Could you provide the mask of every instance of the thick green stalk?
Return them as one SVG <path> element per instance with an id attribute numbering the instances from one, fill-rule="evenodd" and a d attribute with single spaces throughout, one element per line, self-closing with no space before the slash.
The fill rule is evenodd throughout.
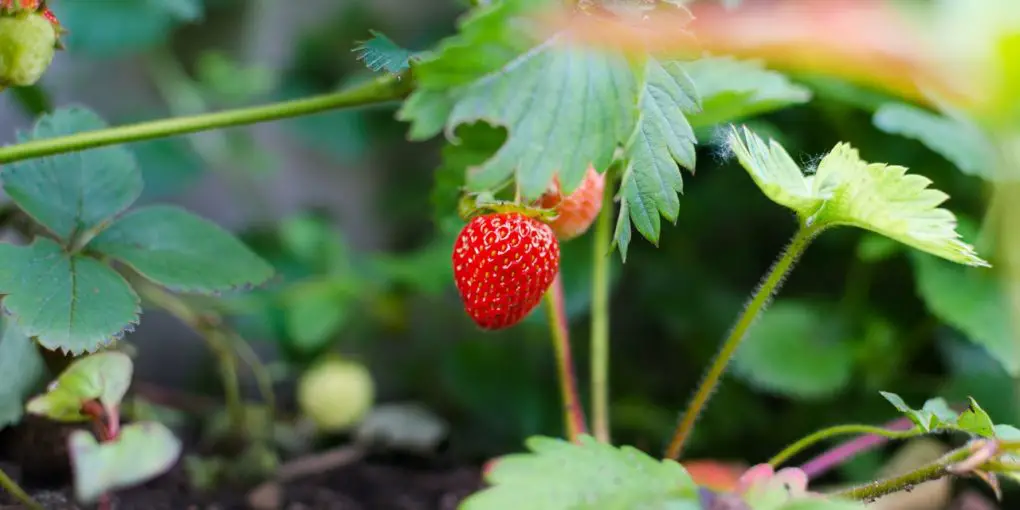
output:
<path id="1" fill-rule="evenodd" d="M 556 361 L 557 372 L 563 403 L 564 423 L 569 441 L 575 442 L 579 439 L 579 435 L 587 433 L 583 409 L 581 405 L 577 385 L 577 378 L 574 368 L 569 337 L 568 324 L 566 318 L 563 286 L 561 276 L 557 275 L 551 287 L 547 292 L 545 302 Z"/>
<path id="2" fill-rule="evenodd" d="M 166 137 L 314 114 L 337 109 L 364 106 L 400 99 L 406 96 L 412 89 L 411 81 L 407 75 L 387 76 L 383 77 L 329 94 L 259 106 L 240 108 L 219 112 L 164 119 L 79 133 L 71 135 L 32 141 L 0 148 L 0 164 L 99 147 Z"/>
<path id="3" fill-rule="evenodd" d="M 787 275 L 813 239 L 821 231 L 820 227 L 802 225 L 777 262 L 766 276 L 750 302 L 738 320 L 706 374 L 684 414 L 676 430 L 666 453 L 667 458 L 678 459 L 686 442 L 689 438 L 696 422 L 722 377 L 729 363 L 747 332 L 760 313 L 766 308 L 771 299 L 780 288 Z"/>
<path id="4" fill-rule="evenodd" d="M 593 269 L 591 315 L 591 365 L 592 419 L 593 435 L 598 440 L 607 443 L 611 442 L 610 431 L 608 383 L 609 359 L 609 299 L 611 236 L 613 208 L 613 177 L 610 170 L 606 172 L 602 207 L 596 221 L 593 244 Z"/>
<path id="5" fill-rule="evenodd" d="M 879 436 L 891 439 L 904 439 L 925 434 L 926 432 L 920 429 L 902 430 L 891 430 L 877 426 L 858 424 L 848 424 L 835 426 L 817 431 L 789 445 L 769 460 L 769 464 L 775 467 L 781 464 L 807 448 L 823 440 L 842 435 L 849 435 L 866 434 Z"/>
<path id="6" fill-rule="evenodd" d="M 29 495 L 0 468 L 0 487 L 7 491 L 9 493 L 23 505 L 30 510 L 44 510 L 44 507 Z"/>

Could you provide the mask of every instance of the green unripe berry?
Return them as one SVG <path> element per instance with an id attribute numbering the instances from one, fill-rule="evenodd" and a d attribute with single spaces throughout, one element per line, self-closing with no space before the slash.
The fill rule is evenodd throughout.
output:
<path id="1" fill-rule="evenodd" d="M 0 89 L 10 86 L 27 86 L 36 83 L 50 65 L 56 51 L 57 33 L 51 22 L 38 13 L 23 12 L 15 15 L 0 17 Z"/>
<path id="2" fill-rule="evenodd" d="M 298 381 L 297 398 L 301 411 L 314 422 L 319 430 L 326 432 L 339 432 L 347 430 L 362 420 L 373 406 L 375 394 L 374 382 L 369 372 L 362 364 L 331 357 L 307 370 Z"/>

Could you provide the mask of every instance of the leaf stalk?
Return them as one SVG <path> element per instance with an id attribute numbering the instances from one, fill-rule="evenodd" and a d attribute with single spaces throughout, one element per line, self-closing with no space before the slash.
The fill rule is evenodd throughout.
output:
<path id="1" fill-rule="evenodd" d="M 765 277 L 723 344 L 719 353 L 710 366 L 678 425 L 666 452 L 666 458 L 675 460 L 679 459 L 682 449 L 689 438 L 696 422 L 721 379 L 728 365 L 753 323 L 769 304 L 773 296 L 778 292 L 787 276 L 815 236 L 825 229 L 824 225 L 812 225 L 802 221 L 800 227 L 783 253 Z"/>
<path id="2" fill-rule="evenodd" d="M 593 267 L 591 317 L 591 365 L 592 419 L 593 435 L 597 440 L 608 443 L 611 441 L 610 430 L 608 381 L 609 377 L 609 308 L 610 256 L 611 252 L 614 181 L 611 174 L 613 166 L 606 173 L 602 207 L 596 220 L 593 244 Z"/>
<path id="3" fill-rule="evenodd" d="M 802 438 L 788 446 L 774 456 L 768 463 L 774 467 L 778 466 L 809 447 L 827 439 L 839 436 L 861 434 L 875 436 L 890 439 L 905 439 L 925 435 L 925 431 L 919 428 L 907 430 L 892 430 L 878 426 L 859 424 L 844 424 L 822 429 Z"/>

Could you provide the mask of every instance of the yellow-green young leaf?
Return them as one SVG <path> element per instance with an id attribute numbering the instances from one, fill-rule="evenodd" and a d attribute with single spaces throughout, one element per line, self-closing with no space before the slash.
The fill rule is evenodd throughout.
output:
<path id="1" fill-rule="evenodd" d="M 90 248 L 124 262 L 150 280 L 176 291 L 210 293 L 226 291 L 241 287 L 261 284 L 273 276 L 273 268 L 230 233 L 217 225 L 177 207 L 167 206 L 149 206 L 134 211 L 122 217 L 89 244 Z"/>
<path id="2" fill-rule="evenodd" d="M 90 237 L 105 227 L 112 217 L 127 209 L 140 195 L 143 187 L 141 174 L 131 153 L 121 146 L 112 146 L 33 159 L 7 165 L 0 169 L 4 189 L 16 204 L 33 218 L 65 241 L 77 237 Z M 40 117 L 31 132 L 18 134 L 19 142 L 38 140 L 90 131 L 107 127 L 107 123 L 89 109 L 69 108 Z"/>
<path id="3" fill-rule="evenodd" d="M 71 363 L 49 387 L 46 393 L 32 399 L 26 406 L 28 412 L 58 421 L 85 421 L 91 418 L 82 412 L 83 404 L 93 400 L 98 401 L 108 413 L 115 413 L 130 385 L 133 373 L 133 364 L 129 356 L 119 351 L 105 351 L 80 358 Z"/>
<path id="4" fill-rule="evenodd" d="M 809 89 L 793 83 L 783 74 L 766 69 L 759 60 L 738 60 L 731 57 L 705 57 L 682 65 L 695 85 L 702 102 L 702 111 L 688 114 L 688 119 L 693 127 L 699 127 L 732 122 L 810 100 L 811 94 Z"/>
<path id="5" fill-rule="evenodd" d="M 177 461 L 182 449 L 181 443 L 166 426 L 157 422 L 138 422 L 123 427 L 117 440 L 100 444 L 91 433 L 83 430 L 75 430 L 69 438 L 68 450 L 74 474 L 75 494 L 80 503 L 90 504 L 96 501 L 102 494 L 138 485 L 167 472 Z"/>
<path id="6" fill-rule="evenodd" d="M 5 383 L 0 389 L 0 429 L 19 422 L 24 413 L 25 400 L 40 387 L 46 372 L 45 363 L 35 343 L 21 332 L 13 320 L 7 319 L 4 323 L 4 331 L 0 341 L 0 373 L 4 376 Z"/>
<path id="7" fill-rule="evenodd" d="M 597 441 L 588 436 L 582 436 L 579 444 L 543 437 L 533 437 L 526 442 L 531 453 L 509 455 L 498 459 L 486 479 L 492 486 L 469 497 L 461 505 L 464 510 L 517 510 L 523 507 L 533 510 L 623 510 L 637 509 L 697 508 L 697 489 L 691 478 L 679 464 L 670 460 L 659 460 L 631 447 L 617 447 Z"/>
<path id="8" fill-rule="evenodd" d="M 120 337 L 125 331 L 137 324 L 140 313 L 139 299 L 132 288 L 117 272 L 94 258 L 78 254 L 70 255 L 51 239 L 38 238 L 29 246 L 0 245 L 0 292 L 4 295 L 3 306 L 26 335 L 36 338 L 41 345 L 51 350 L 62 350 L 72 353 L 93 352 Z"/>
<path id="9" fill-rule="evenodd" d="M 783 147 L 773 141 L 767 143 L 745 127 L 741 129 L 733 127 L 729 136 L 729 142 L 739 161 L 762 191 L 773 201 L 795 211 L 804 223 L 819 228 L 840 225 L 853 226 L 881 234 L 919 250 L 965 265 L 987 267 L 991 266 L 976 254 L 973 247 L 960 239 L 955 216 L 949 211 L 939 207 L 949 196 L 928 186 L 932 181 L 922 176 L 908 173 L 906 168 L 862 161 L 856 149 L 845 143 L 838 144 L 822 159 L 813 175 L 805 176 Z"/>
<path id="10" fill-rule="evenodd" d="M 990 417 L 978 404 L 973 398 L 969 398 L 969 405 L 963 412 L 959 413 L 950 408 L 946 401 L 940 397 L 927 400 L 921 410 L 911 408 L 901 397 L 895 394 L 881 391 L 881 395 L 922 430 L 926 432 L 956 431 L 987 438 L 995 437 L 998 429 Z"/>

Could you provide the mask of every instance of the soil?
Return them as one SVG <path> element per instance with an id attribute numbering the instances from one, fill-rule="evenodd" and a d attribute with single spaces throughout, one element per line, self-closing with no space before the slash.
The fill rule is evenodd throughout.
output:
<path id="1" fill-rule="evenodd" d="M 283 483 L 279 508 L 286 510 L 334 509 L 339 510 L 455 510 L 462 500 L 482 487 L 480 468 L 476 466 L 457 466 L 433 461 L 371 457 L 342 467 Z M 112 498 L 112 508 L 119 510 L 188 510 L 195 509 L 238 510 L 252 508 L 248 503 L 249 489 L 224 490 L 210 494 L 195 493 L 190 487 L 184 471 L 180 464 L 169 473 L 142 486 L 120 492 Z M 27 490 L 46 508 L 56 510 L 83 510 L 87 508 L 74 504 L 70 487 L 54 488 L 35 488 L 28 485 Z M 23 507 L 14 503 L 6 493 L 0 490 L 0 510 L 11 510 Z M 2 465 L 9 474 L 16 476 L 18 466 Z"/>

